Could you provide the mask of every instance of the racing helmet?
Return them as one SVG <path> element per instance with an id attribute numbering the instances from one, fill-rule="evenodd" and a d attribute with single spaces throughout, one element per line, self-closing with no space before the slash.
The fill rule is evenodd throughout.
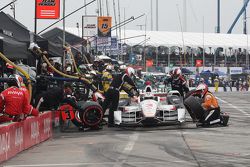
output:
<path id="1" fill-rule="evenodd" d="M 128 76 L 131 77 L 131 76 L 135 75 L 135 71 L 134 68 L 130 67 L 128 67 L 125 71 Z"/>
<path id="2" fill-rule="evenodd" d="M 112 71 L 113 70 L 113 66 L 109 64 L 109 65 L 106 66 L 106 70 L 108 71 Z"/>
<path id="3" fill-rule="evenodd" d="M 204 78 L 200 78 L 200 83 L 204 83 L 205 82 Z"/>
<path id="4" fill-rule="evenodd" d="M 19 89 L 21 86 L 21 82 L 19 81 L 23 81 L 21 76 L 14 74 L 15 75 L 11 75 L 9 76 L 10 80 L 8 81 L 8 85 L 9 87 L 14 86 L 18 87 Z"/>
<path id="5" fill-rule="evenodd" d="M 121 65 L 120 68 L 121 71 L 126 70 L 127 66 L 125 65 Z"/>
<path id="6" fill-rule="evenodd" d="M 84 74 L 87 72 L 87 67 L 83 64 L 82 64 L 78 67 L 80 71 L 80 72 Z"/>
<path id="7" fill-rule="evenodd" d="M 145 92 L 145 97 L 152 97 L 153 96 L 153 92 L 152 87 L 148 85 L 147 87 L 146 85 Z"/>
<path id="8" fill-rule="evenodd" d="M 173 72 L 173 78 L 174 80 L 178 80 L 180 78 L 181 74 L 181 69 L 180 68 L 176 68 Z"/>
<path id="9" fill-rule="evenodd" d="M 199 92 L 200 92 L 201 96 L 201 97 L 205 97 L 204 96 L 208 91 L 208 86 L 206 84 L 202 83 L 200 84 L 196 87 L 196 91 Z"/>

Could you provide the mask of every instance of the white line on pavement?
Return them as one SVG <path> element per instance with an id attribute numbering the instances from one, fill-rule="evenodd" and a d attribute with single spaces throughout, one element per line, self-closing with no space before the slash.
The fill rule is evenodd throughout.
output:
<path id="1" fill-rule="evenodd" d="M 221 99 L 221 98 L 216 97 L 217 99 L 224 103 L 225 103 L 235 109 L 239 111 L 245 115 L 245 116 L 250 117 L 250 114 L 236 106 L 235 106 L 232 104 L 226 101 Z"/>
<path id="2" fill-rule="evenodd" d="M 118 163 L 113 166 L 116 167 L 120 167 L 124 164 L 122 163 L 125 163 L 128 156 L 131 151 L 132 151 L 136 141 L 137 141 L 137 140 L 139 136 L 139 134 L 137 133 L 132 134 L 134 135 L 129 136 L 129 141 L 123 150 L 121 154 L 118 158 Z"/>
<path id="3" fill-rule="evenodd" d="M 83 166 L 92 165 L 101 165 L 99 166 L 106 165 L 114 165 L 118 162 L 101 162 L 97 163 L 93 162 L 94 163 L 88 162 L 90 163 L 75 163 L 59 164 L 40 164 L 24 165 L 7 165 L 2 167 L 49 167 L 66 166 L 81 166 L 85 165 Z M 151 162 L 153 161 L 145 162 L 146 161 L 142 162 L 138 161 L 136 162 L 127 162 L 128 164 L 137 165 L 146 165 L 151 164 L 149 165 L 160 164 L 166 164 L 166 162 L 164 161 L 159 161 Z M 186 165 L 187 161 L 175 160 L 177 161 L 171 161 L 171 163 L 185 163 Z"/>

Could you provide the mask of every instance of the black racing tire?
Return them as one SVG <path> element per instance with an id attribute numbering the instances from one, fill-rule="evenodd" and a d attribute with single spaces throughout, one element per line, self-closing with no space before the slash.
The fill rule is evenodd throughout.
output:
<path id="1" fill-rule="evenodd" d="M 80 117 L 79 112 L 80 111 L 75 111 L 75 118 L 72 120 L 71 121 L 76 127 L 80 128 L 84 126 L 84 125 Z"/>
<path id="2" fill-rule="evenodd" d="M 226 126 L 228 125 L 229 117 L 230 116 L 223 113 L 220 114 L 221 125 Z"/>
<path id="3" fill-rule="evenodd" d="M 79 112 L 79 113 L 81 120 L 85 126 L 90 127 L 94 127 L 100 124 L 103 118 L 103 110 L 101 106 L 96 102 L 91 101 L 83 102 L 85 101 L 81 101 L 77 103 L 81 108 Z"/>
<path id="4" fill-rule="evenodd" d="M 184 97 L 184 99 L 186 99 L 191 96 L 193 95 L 196 90 L 194 89 L 195 90 L 191 90 L 186 93 Z"/>
<path id="5" fill-rule="evenodd" d="M 193 120 L 198 119 L 199 119 L 199 120 L 203 118 L 204 114 L 204 110 L 201 106 L 201 105 L 198 101 L 194 96 L 189 96 L 188 98 L 184 100 L 184 104 L 189 113 Z"/>

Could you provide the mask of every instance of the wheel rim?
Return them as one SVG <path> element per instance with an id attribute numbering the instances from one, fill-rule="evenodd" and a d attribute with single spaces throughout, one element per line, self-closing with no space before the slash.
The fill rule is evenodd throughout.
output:
<path id="1" fill-rule="evenodd" d="M 103 115 L 102 110 L 99 108 L 95 107 L 91 107 L 86 110 L 85 111 L 83 117 L 83 121 L 86 125 L 90 126 L 94 126 L 100 123 L 102 119 Z"/>

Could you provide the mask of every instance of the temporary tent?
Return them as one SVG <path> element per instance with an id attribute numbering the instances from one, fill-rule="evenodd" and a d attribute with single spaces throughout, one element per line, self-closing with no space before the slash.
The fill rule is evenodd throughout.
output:
<path id="1" fill-rule="evenodd" d="M 147 31 L 147 32 L 139 30 L 125 30 L 125 34 L 122 29 L 121 39 L 127 39 L 123 41 L 127 44 L 132 46 L 139 45 L 144 45 L 157 47 L 160 46 L 170 47 L 175 46 L 182 47 L 182 46 L 198 48 L 198 47 L 203 48 L 203 44 L 207 48 L 211 47 L 212 48 L 217 48 L 219 47 L 227 49 L 232 48 L 236 49 L 241 48 L 248 48 L 248 39 L 250 39 L 250 35 L 240 34 L 233 34 L 211 33 L 206 33 L 184 32 L 180 32 L 158 31 Z M 68 27 L 65 30 L 73 34 L 78 35 L 78 28 Z M 80 34 L 81 37 L 81 31 Z M 123 35 L 126 34 L 126 36 Z M 146 38 L 145 37 L 146 34 Z M 146 43 L 145 40 L 146 39 Z"/>
<path id="2" fill-rule="evenodd" d="M 49 40 L 55 43 L 60 44 L 62 43 L 63 35 L 63 30 L 61 28 L 55 27 L 57 28 L 54 28 L 42 34 L 42 38 L 43 36 L 44 38 Z M 67 43 L 73 46 L 76 45 L 78 45 L 82 44 L 83 41 L 82 38 L 76 35 L 69 32 L 65 31 L 65 39 L 66 43 Z"/>
<path id="3" fill-rule="evenodd" d="M 65 42 L 71 46 L 72 53 L 75 55 L 78 54 L 76 53 L 82 50 L 78 48 L 81 47 L 83 41 L 82 38 L 76 35 L 70 33 L 66 31 L 65 34 Z M 42 34 L 42 37 L 56 44 L 62 45 L 63 35 L 63 30 L 60 28 L 56 27 Z"/>
<path id="4" fill-rule="evenodd" d="M 5 12 L 0 12 L 0 22 L 1 22 L 0 26 L 0 30 L 2 33 L 5 32 L 9 34 L 16 40 L 20 42 L 24 42 L 27 44 L 26 49 L 30 41 L 30 32 L 26 27 L 16 20 L 9 15 L 4 13 Z M 44 50 L 48 51 L 50 57 L 62 57 L 63 53 L 63 50 L 62 45 L 55 44 L 39 36 L 36 36 L 36 41 L 43 51 Z"/>
<path id="5" fill-rule="evenodd" d="M 17 41 L 14 39 L 10 37 L 0 33 L 0 52 L 1 52 L 7 56 L 10 59 L 18 60 L 19 59 L 28 59 L 31 54 L 27 49 L 27 47 L 26 43 L 21 42 Z"/>

